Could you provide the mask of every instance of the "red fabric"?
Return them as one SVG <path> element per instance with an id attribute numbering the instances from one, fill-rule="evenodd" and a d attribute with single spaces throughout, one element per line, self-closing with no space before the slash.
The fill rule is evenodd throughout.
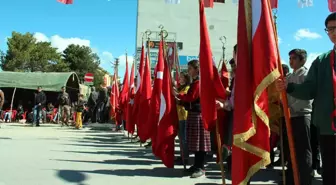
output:
<path id="1" fill-rule="evenodd" d="M 59 2 L 65 4 L 73 4 L 73 0 L 56 0 Z"/>
<path id="2" fill-rule="evenodd" d="M 212 57 L 212 53 L 211 48 L 210 41 L 207 28 L 206 16 L 205 15 L 203 1 L 200 1 L 199 11 L 200 15 L 200 52 L 199 56 L 200 66 L 200 88 L 201 94 L 200 99 L 201 103 L 202 117 L 205 129 L 210 130 L 215 127 L 217 118 L 216 99 L 225 99 L 225 90 L 222 84 L 216 67 Z"/>
<path id="3" fill-rule="evenodd" d="M 224 125 L 229 123 L 228 122 L 226 111 L 222 109 L 223 110 L 217 110 L 217 116 L 219 128 L 219 132 L 221 140 L 221 143 L 223 147 L 224 139 Z M 226 89 L 229 87 L 229 73 L 227 69 L 226 64 L 223 62 L 220 75 L 222 84 L 225 90 Z M 217 162 L 219 162 L 219 156 L 221 151 L 218 151 L 217 149 Z M 217 147 L 217 139 L 215 139 L 215 143 Z"/>
<path id="4" fill-rule="evenodd" d="M 122 90 L 119 97 L 119 107 L 122 111 L 122 119 L 125 120 L 127 119 L 127 110 L 128 100 L 129 92 L 128 94 L 129 88 L 129 81 L 128 66 L 127 53 L 126 56 L 126 70 L 124 75 L 123 84 Z"/>
<path id="5" fill-rule="evenodd" d="M 135 69 L 134 62 L 133 62 L 131 70 L 130 81 L 130 88 L 128 94 L 127 114 L 126 123 L 126 129 L 129 133 L 133 134 L 135 130 L 135 124 L 134 115 L 132 115 L 133 108 L 134 104 L 135 88 L 134 83 L 134 71 Z"/>
<path id="6" fill-rule="evenodd" d="M 328 7 L 330 12 L 336 12 L 336 0 L 328 0 Z"/>
<path id="7" fill-rule="evenodd" d="M 144 68 L 144 63 L 145 63 L 144 59 L 145 55 L 144 50 L 144 46 L 142 45 L 141 55 L 140 58 L 140 62 L 139 69 L 137 71 L 137 82 L 135 92 L 134 103 L 133 107 L 132 114 L 134 117 L 133 122 L 134 120 L 134 124 L 138 124 L 140 120 L 136 119 L 139 117 L 137 117 L 140 106 L 140 101 L 142 86 L 142 79 Z"/>
<path id="8" fill-rule="evenodd" d="M 232 150 L 232 185 L 245 184 L 254 174 L 250 171 L 257 172 L 263 166 L 268 165 L 270 161 L 269 157 L 270 147 L 270 130 L 266 123 L 261 118 L 261 113 L 256 107 L 268 116 L 268 101 L 267 86 L 263 87 L 260 93 L 258 88 L 262 81 L 273 71 L 277 70 L 278 59 L 277 44 L 273 28 L 271 8 L 267 0 L 251 1 L 246 3 L 247 0 L 239 0 L 238 19 L 238 48 L 237 53 L 238 59 L 235 80 L 235 89 L 239 89 L 235 91 L 234 106 L 235 104 L 233 129 L 234 139 L 234 144 Z M 246 4 L 252 4 L 251 11 L 255 11 L 251 14 L 258 16 L 248 17 Z M 254 22 L 258 25 L 253 25 L 253 30 L 246 28 L 250 21 Z M 265 83 L 272 83 L 277 77 L 269 78 Z M 255 121 L 252 123 L 252 114 L 254 114 Z M 256 152 L 256 147 L 260 151 Z M 248 37 L 252 34 L 252 38 Z M 250 130 L 250 134 L 246 133 Z M 259 93 L 257 96 L 255 93 Z"/>
<path id="9" fill-rule="evenodd" d="M 214 0 L 202 0 L 200 1 L 204 1 L 204 7 L 208 7 L 213 8 L 214 2 Z"/>
<path id="10" fill-rule="evenodd" d="M 151 138 L 152 140 L 152 144 L 153 152 L 156 156 L 160 157 L 157 154 L 155 149 L 156 145 L 156 136 L 157 126 L 159 122 L 160 110 L 160 105 L 162 93 L 163 75 L 164 66 L 163 45 L 163 41 L 161 40 L 160 42 L 158 56 L 158 61 L 156 67 L 156 74 L 153 87 L 152 94 L 150 101 L 150 107 L 148 117 L 146 124 L 146 128 L 145 137 L 147 139 Z"/>
<path id="11" fill-rule="evenodd" d="M 117 117 L 119 105 L 118 96 L 119 98 L 119 91 L 117 79 L 117 74 L 114 74 L 113 80 L 112 83 L 112 87 L 110 97 L 110 103 L 111 107 L 110 114 L 111 118 L 114 118 L 116 122 L 117 126 L 120 122 L 118 122 Z"/>
<path id="12" fill-rule="evenodd" d="M 272 10 L 273 9 L 277 9 L 278 7 L 278 0 L 272 0 L 270 1 L 271 5 Z"/>
<path id="13" fill-rule="evenodd" d="M 199 91 L 200 85 L 199 80 L 195 80 L 190 87 L 187 93 L 188 94 L 179 94 L 178 97 L 182 102 L 193 102 L 200 98 L 200 89 Z"/>
<path id="14" fill-rule="evenodd" d="M 169 168 L 174 168 L 174 158 L 175 138 L 177 134 L 178 123 L 178 119 L 177 108 L 174 95 L 172 93 L 172 80 L 170 71 L 166 61 L 164 64 L 161 96 L 160 107 L 160 113 L 159 122 L 157 128 L 157 133 L 155 143 L 156 141 L 155 148 L 156 153 L 161 159 L 164 165 Z M 159 59 L 163 61 L 163 55 L 159 55 Z"/>
<path id="15" fill-rule="evenodd" d="M 146 125 L 148 113 L 149 113 L 151 96 L 152 95 L 151 80 L 151 75 L 149 59 L 149 53 L 147 53 L 147 55 L 144 69 L 142 79 L 142 85 L 140 95 L 141 93 L 140 100 L 138 114 L 137 113 L 138 134 L 141 141 L 145 141 L 150 138 L 149 137 L 146 133 L 147 129 Z"/>

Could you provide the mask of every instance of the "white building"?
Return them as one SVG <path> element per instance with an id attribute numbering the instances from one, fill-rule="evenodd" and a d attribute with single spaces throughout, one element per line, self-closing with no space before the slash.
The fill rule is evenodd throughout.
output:
<path id="1" fill-rule="evenodd" d="M 155 42 L 161 40 L 159 35 L 160 29 L 159 27 L 161 24 L 168 33 L 167 42 L 172 42 L 176 41 L 180 45 L 179 56 L 181 67 L 186 65 L 191 59 L 198 58 L 199 52 L 199 24 L 199 5 L 198 0 L 181 0 L 181 4 L 166 4 L 164 0 L 138 0 L 137 31 L 137 49 L 138 59 L 140 54 L 143 34 L 147 30 L 151 31 L 150 39 Z M 226 59 L 232 58 L 232 51 L 237 39 L 237 26 L 238 6 L 230 0 L 225 0 L 225 3 L 215 3 L 213 8 L 206 8 L 207 23 L 210 37 L 213 54 L 217 64 L 222 57 L 222 43 L 219 37 L 226 36 L 226 53 Z M 158 49 L 151 49 L 151 64 L 156 63 Z"/>

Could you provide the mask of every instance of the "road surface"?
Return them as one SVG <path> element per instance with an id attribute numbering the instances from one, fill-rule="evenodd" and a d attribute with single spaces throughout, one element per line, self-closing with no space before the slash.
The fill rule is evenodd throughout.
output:
<path id="1" fill-rule="evenodd" d="M 63 185 L 67 184 L 88 185 L 165 185 L 214 185 L 221 184 L 221 178 L 219 168 L 214 162 L 210 163 L 207 169 L 207 176 L 196 179 L 191 179 L 183 174 L 183 169 L 180 165 L 173 169 L 168 169 L 163 166 L 159 160 L 156 160 L 149 149 L 140 148 L 138 143 L 132 143 L 121 133 L 114 133 L 110 131 L 87 128 L 80 130 L 76 130 L 69 128 L 52 125 L 43 125 L 40 127 L 33 127 L 16 124 L 4 125 L 0 129 L 0 185 Z M 272 184 L 279 179 L 278 175 L 281 171 L 271 170 L 263 170 L 254 177 L 252 184 Z M 317 180 L 314 185 L 321 185 L 320 180 Z M 227 184 L 231 183 L 227 178 Z"/>

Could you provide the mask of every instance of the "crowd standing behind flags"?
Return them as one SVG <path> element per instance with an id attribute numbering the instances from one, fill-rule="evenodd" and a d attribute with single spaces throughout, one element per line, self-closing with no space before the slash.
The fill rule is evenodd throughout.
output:
<path id="1" fill-rule="evenodd" d="M 283 136 L 284 146 L 279 147 L 290 151 L 290 155 L 284 154 L 280 156 L 288 164 L 282 163 L 281 166 L 287 166 L 285 184 L 306 185 L 311 185 L 316 172 L 322 174 L 323 184 L 328 185 L 336 184 L 336 126 L 335 122 L 336 112 L 336 80 L 335 47 L 318 57 L 313 63 L 309 70 L 303 66 L 307 59 L 307 52 L 303 49 L 295 49 L 289 52 L 290 66 L 293 70 L 292 74 L 287 75 L 286 66 L 281 65 L 277 40 L 277 35 L 271 10 L 278 7 L 278 0 L 239 0 L 237 45 L 233 49 L 233 58 L 229 62 L 232 71 L 229 76 L 224 57 L 222 69 L 219 73 L 212 59 L 212 55 L 205 16 L 204 7 L 214 7 L 214 0 L 199 0 L 200 26 L 200 47 L 199 60 L 188 61 L 188 73 L 191 81 L 189 85 L 186 73 L 179 74 L 177 56 L 172 66 L 164 50 L 165 41 L 162 32 L 159 50 L 158 62 L 155 68 L 154 86 L 152 88 L 149 55 L 149 46 L 147 52 L 142 45 L 139 69 L 135 78 L 135 68 L 133 62 L 130 81 L 127 68 L 124 78 L 123 89 L 119 92 L 116 74 L 115 73 L 110 97 L 111 115 L 115 120 L 122 113 L 129 133 L 138 135 L 141 142 L 151 139 L 153 154 L 162 161 L 166 167 L 171 168 L 176 164 L 188 165 L 189 152 L 195 154 L 194 162 L 186 171 L 194 179 L 205 175 L 206 165 L 206 154 L 211 151 L 211 145 L 210 132 L 219 124 L 220 131 L 215 133 L 221 137 L 218 141 L 221 148 L 217 148 L 217 157 L 221 155 L 223 147 L 226 152 L 224 159 L 228 166 L 226 170 L 231 172 L 232 185 L 243 185 L 250 184 L 252 176 L 264 167 L 271 167 L 277 165 L 273 158 L 272 151 L 275 146 L 271 136 L 271 128 L 275 122 L 280 122 L 280 131 L 272 133 Z M 325 20 L 325 30 L 333 44 L 336 45 L 336 13 L 332 13 Z M 272 106 L 273 102 L 278 102 L 282 108 L 281 118 L 277 117 L 278 121 L 274 121 Z M 174 152 L 175 140 L 178 132 L 181 143 L 181 156 L 175 160 Z M 180 83 L 174 82 L 171 73 L 174 66 L 180 78 Z M 329 11 L 335 11 L 334 0 L 329 0 Z M 299 0 L 300 4 L 308 6 L 313 2 L 309 0 Z M 164 0 L 168 3 L 179 4 L 180 0 Z M 58 0 L 65 4 L 72 4 L 72 1 Z M 318 163 L 321 154 L 322 166 Z M 180 84 L 178 89 L 173 84 Z"/>

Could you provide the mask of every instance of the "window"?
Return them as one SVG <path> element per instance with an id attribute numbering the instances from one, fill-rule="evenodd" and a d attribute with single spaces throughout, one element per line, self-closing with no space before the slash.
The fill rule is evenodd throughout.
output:
<path id="1" fill-rule="evenodd" d="M 214 0 L 214 2 L 221 3 L 225 3 L 225 0 Z"/>

